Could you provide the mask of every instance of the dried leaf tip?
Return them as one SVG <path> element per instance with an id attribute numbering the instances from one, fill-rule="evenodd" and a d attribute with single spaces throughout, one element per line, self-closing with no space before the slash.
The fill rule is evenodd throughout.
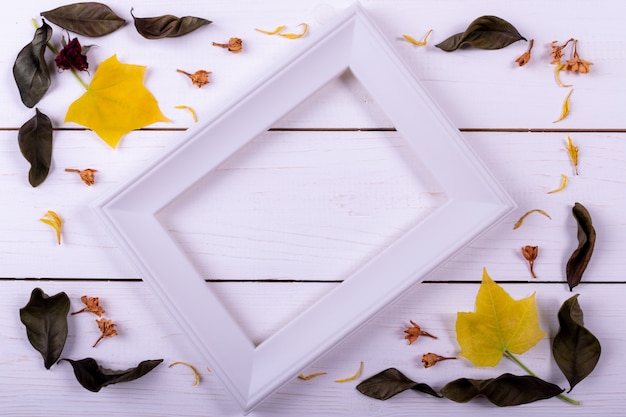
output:
<path id="1" fill-rule="evenodd" d="M 567 151 L 574 168 L 575 174 L 576 175 L 578 175 L 578 150 L 579 150 L 578 146 L 574 146 L 574 145 L 570 136 L 568 136 L 566 149 Z"/>
<path id="2" fill-rule="evenodd" d="M 437 364 L 439 362 L 446 360 L 452 360 L 457 358 L 455 357 L 444 357 L 440 355 L 433 353 L 428 353 L 423 355 L 421 361 L 425 369 L 433 366 Z"/>
<path id="3" fill-rule="evenodd" d="M 530 270 L 531 276 L 536 279 L 537 277 L 534 271 L 534 262 L 538 255 L 538 246 L 527 245 L 521 248 L 521 252 L 524 258 L 528 261 Z"/>
<path id="4" fill-rule="evenodd" d="M 190 78 L 193 84 L 200 88 L 204 85 L 209 84 L 209 75 L 213 73 L 203 70 L 199 70 L 192 74 L 186 72 L 178 68 L 176 71 L 185 75 Z"/>
<path id="5" fill-rule="evenodd" d="M 95 348 L 101 340 L 107 337 L 113 337 L 119 335 L 115 328 L 116 324 L 115 324 L 109 319 L 102 318 L 102 319 L 95 320 L 101 332 L 100 337 L 96 341 L 93 346 Z"/>
<path id="6" fill-rule="evenodd" d="M 97 170 L 89 168 L 82 170 L 71 168 L 66 168 L 65 171 L 68 172 L 72 172 L 79 173 L 80 177 L 86 185 L 90 186 L 94 184 L 95 180 L 94 173 L 98 171 Z"/>
<path id="7" fill-rule="evenodd" d="M 408 328 L 404 330 L 405 336 L 403 338 L 409 340 L 409 346 L 413 343 L 421 336 L 425 336 L 430 337 L 437 340 L 437 337 L 422 330 L 420 326 L 416 323 L 414 321 L 410 320 L 412 327 L 408 327 Z"/>
<path id="8" fill-rule="evenodd" d="M 243 43 L 242 39 L 234 37 L 231 37 L 228 42 L 229 43 L 224 44 L 215 42 L 212 42 L 212 45 L 215 46 L 223 48 L 228 49 L 228 51 L 235 53 L 240 53 L 243 49 Z"/>
<path id="9" fill-rule="evenodd" d="M 100 317 L 105 311 L 99 304 L 99 297 L 89 297 L 84 294 L 81 298 L 81 300 L 86 306 L 82 309 L 71 313 L 71 315 L 75 315 L 84 312 L 90 312 L 95 314 Z"/>
<path id="10" fill-rule="evenodd" d="M 43 218 L 39 220 L 55 229 L 57 241 L 60 246 L 61 242 L 61 234 L 62 226 L 63 222 L 56 212 L 50 210 L 46 212 Z"/>
<path id="11" fill-rule="evenodd" d="M 433 30 L 431 29 L 430 29 L 421 41 L 418 41 L 414 38 L 409 35 L 405 34 L 403 35 L 403 39 L 414 45 L 419 47 L 427 45 L 427 41 Z"/>
<path id="12" fill-rule="evenodd" d="M 533 47 L 534 43 L 534 39 L 529 40 L 529 47 L 527 51 L 519 57 L 515 61 L 520 67 L 525 65 L 530 61 L 531 57 L 531 51 Z"/>

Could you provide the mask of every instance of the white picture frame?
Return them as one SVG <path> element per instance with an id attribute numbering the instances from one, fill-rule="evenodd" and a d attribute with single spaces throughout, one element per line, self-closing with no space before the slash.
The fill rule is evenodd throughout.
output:
<path id="1" fill-rule="evenodd" d="M 276 70 L 251 87 L 248 92 L 224 107 L 222 112 L 189 130 L 181 143 L 163 153 L 133 178 L 108 195 L 93 203 L 93 208 L 115 240 L 137 267 L 143 279 L 160 299 L 202 355 L 245 414 L 249 412 L 328 350 L 365 323 L 400 295 L 415 285 L 452 255 L 515 208 L 514 202 L 489 173 L 403 61 L 397 55 L 360 4 L 346 10 L 308 39 L 300 51 L 276 65 Z M 336 288 L 258 346 L 252 343 L 209 287 L 205 280 L 157 217 L 157 213 L 308 97 L 348 69 L 359 80 L 446 193 L 448 200 L 426 218 L 413 226 L 392 244 L 364 264 Z"/>

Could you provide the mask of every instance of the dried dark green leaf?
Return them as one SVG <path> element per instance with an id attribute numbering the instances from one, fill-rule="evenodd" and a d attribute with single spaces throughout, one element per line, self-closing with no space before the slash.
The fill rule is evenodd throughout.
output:
<path id="1" fill-rule="evenodd" d="M 50 168 L 52 156 L 52 137 L 53 133 L 51 121 L 45 114 L 36 109 L 36 114 L 21 127 L 18 132 L 18 142 L 21 152 L 26 160 L 30 163 L 31 167 L 29 171 L 29 183 L 34 187 L 40 185 L 46 178 Z"/>
<path id="2" fill-rule="evenodd" d="M 63 6 L 41 13 L 41 15 L 62 28 L 75 33 L 90 37 L 98 37 L 106 35 L 115 31 L 125 24 L 125 20 L 118 16 L 106 5 L 96 2 L 81 2 Z"/>
<path id="3" fill-rule="evenodd" d="M 61 354 L 68 334 L 68 327 L 67 318 L 70 307 L 70 301 L 68 296 L 63 292 L 50 297 L 39 288 L 35 288 L 31 293 L 30 300 L 24 307 L 19 310 L 21 322 L 25 325 L 28 339 L 31 344 L 42 356 L 44 360 L 44 366 L 48 369 L 57 361 Z"/>
<path id="4" fill-rule="evenodd" d="M 459 33 L 452 36 L 435 46 L 447 52 L 452 52 L 464 45 L 469 45 L 481 49 L 500 49 L 520 40 L 526 40 L 517 30 L 514 26 L 505 20 L 495 16 L 481 16 L 473 21 L 463 33 Z"/>
<path id="5" fill-rule="evenodd" d="M 520 405 L 553 397 L 561 394 L 563 390 L 557 386 L 533 376 L 518 376 L 506 373 L 496 378 L 481 380 L 461 378 L 446 384 L 441 391 L 444 397 L 457 402 L 467 402 L 478 396 L 484 396 L 492 403 L 500 407 Z"/>
<path id="6" fill-rule="evenodd" d="M 98 392 L 102 388 L 109 385 L 122 382 L 128 382 L 140 378 L 152 370 L 161 363 L 164 359 L 142 361 L 136 367 L 125 370 L 113 370 L 107 369 L 101 366 L 92 358 L 87 358 L 75 361 L 70 359 L 61 359 L 61 361 L 67 361 L 72 365 L 76 379 L 86 389 L 93 392 Z"/>
<path id="7" fill-rule="evenodd" d="M 402 392 L 410 389 L 437 397 L 441 397 L 436 391 L 426 384 L 414 382 L 403 374 L 398 370 L 394 368 L 389 368 L 373 376 L 368 378 L 357 385 L 356 389 L 363 394 L 372 398 L 382 400 L 386 400 Z"/>
<path id="8" fill-rule="evenodd" d="M 52 28 L 44 21 L 41 27 L 36 30 L 33 40 L 19 52 L 13 67 L 13 73 L 20 95 L 22 101 L 27 107 L 31 108 L 37 104 L 45 94 L 49 88 L 51 82 L 48 68 L 44 56 L 46 46 L 52 35 Z"/>
<path id="9" fill-rule="evenodd" d="M 585 378 L 592 372 L 599 360 L 601 353 L 601 346 L 599 341 L 589 330 L 584 327 L 583 316 L 583 312 L 577 300 L 578 294 L 564 302 L 558 313 L 558 318 L 560 327 L 554 338 L 552 348 L 554 359 L 570 384 L 570 391 L 581 381 Z"/>
<path id="10" fill-rule="evenodd" d="M 593 226 L 591 217 L 587 209 L 581 204 L 576 202 L 572 210 L 573 215 L 578 224 L 578 230 L 577 234 L 578 242 L 578 247 L 571 255 L 566 265 L 566 277 L 570 291 L 580 283 L 584 272 L 586 269 L 593 253 L 596 240 L 596 232 Z"/>
<path id="11" fill-rule="evenodd" d="M 138 18 L 133 15 L 131 10 L 131 15 L 133 16 L 135 27 L 139 34 L 148 39 L 158 39 L 176 37 L 182 36 L 194 31 L 199 28 L 212 22 L 206 19 L 191 16 L 179 17 L 171 15 L 165 15 L 154 17 L 142 18 Z"/>

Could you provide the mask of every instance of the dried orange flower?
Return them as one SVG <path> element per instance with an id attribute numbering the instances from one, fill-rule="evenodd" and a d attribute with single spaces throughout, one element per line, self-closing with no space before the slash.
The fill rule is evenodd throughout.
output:
<path id="1" fill-rule="evenodd" d="M 533 246 L 527 245 L 521 248 L 521 252 L 524 258 L 527 260 L 529 264 L 530 272 L 533 278 L 537 278 L 533 268 L 534 266 L 534 262 L 536 259 L 538 255 L 538 246 Z"/>
<path id="2" fill-rule="evenodd" d="M 551 64 L 556 64 L 561 63 L 561 60 L 563 56 L 563 49 L 571 42 L 575 40 L 571 37 L 569 40 L 562 45 L 558 45 L 558 41 L 553 41 L 551 44 L 551 51 L 550 55 L 552 58 Z"/>
<path id="3" fill-rule="evenodd" d="M 224 48 L 231 52 L 236 53 L 242 52 L 243 46 L 242 42 L 243 43 L 242 39 L 234 37 L 232 37 L 227 44 L 223 44 L 214 42 L 211 45 Z"/>
<path id="4" fill-rule="evenodd" d="M 96 347 L 99 342 L 106 337 L 113 337 L 119 334 L 115 328 L 115 324 L 109 319 L 102 318 L 102 319 L 95 320 L 101 332 L 101 334 L 93 346 Z"/>
<path id="5" fill-rule="evenodd" d="M 403 38 L 412 44 L 416 46 L 423 46 L 427 45 L 427 41 L 432 32 L 432 29 L 430 29 L 421 41 L 418 41 L 412 37 L 408 35 L 404 34 Z"/>
<path id="6" fill-rule="evenodd" d="M 427 353 L 422 356 L 422 360 L 421 360 L 424 367 L 424 368 L 428 368 L 435 365 L 439 362 L 445 360 L 457 359 L 455 358 L 457 357 L 445 357 L 438 355 L 434 353 Z"/>
<path id="7" fill-rule="evenodd" d="M 97 170 L 89 168 L 82 170 L 75 169 L 71 168 L 66 168 L 65 171 L 68 172 L 74 172 L 79 173 L 80 177 L 86 185 L 90 186 L 94 184 L 95 182 L 94 173 L 98 171 Z"/>
<path id="8" fill-rule="evenodd" d="M 516 61 L 520 67 L 525 65 L 530 61 L 531 57 L 531 51 L 533 47 L 534 43 L 534 39 L 531 39 L 529 43 L 529 47 L 527 51 L 519 57 L 516 60 Z"/>
<path id="9" fill-rule="evenodd" d="M 81 297 L 81 301 L 87 306 L 82 309 L 78 311 L 71 313 L 73 315 L 78 314 L 82 312 L 90 312 L 95 314 L 100 317 L 105 311 L 99 304 L 99 297 L 88 297 L 85 295 Z"/>
<path id="10" fill-rule="evenodd" d="M 566 61 L 564 69 L 567 71 L 574 72 L 583 73 L 581 74 L 589 73 L 590 69 L 590 65 L 594 65 L 591 62 L 581 59 L 577 51 L 577 44 L 578 40 L 574 40 L 572 52 L 572 58 Z"/>
<path id="11" fill-rule="evenodd" d="M 422 330 L 420 326 L 414 322 L 415 321 L 410 320 L 412 327 L 409 327 L 404 331 L 405 335 L 404 339 L 409 340 L 409 345 L 413 343 L 421 336 L 425 336 L 437 339 L 437 337 L 430 334 Z"/>
<path id="12" fill-rule="evenodd" d="M 46 212 L 44 217 L 40 219 L 40 221 L 54 228 L 56 233 L 57 241 L 60 246 L 61 242 L 61 231 L 63 222 L 56 212 L 50 210 Z"/>
<path id="13" fill-rule="evenodd" d="M 209 72 L 204 70 L 199 70 L 192 74 L 191 74 L 177 68 L 177 72 L 181 73 L 189 77 L 194 85 L 200 88 L 204 85 L 209 83 L 209 75 L 213 72 Z"/>

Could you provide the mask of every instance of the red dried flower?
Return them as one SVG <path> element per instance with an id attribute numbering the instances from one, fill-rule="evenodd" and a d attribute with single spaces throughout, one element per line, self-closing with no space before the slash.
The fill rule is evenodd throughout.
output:
<path id="1" fill-rule="evenodd" d="M 77 38 L 73 38 L 69 43 L 65 44 L 63 48 L 55 58 L 55 62 L 58 68 L 62 70 L 74 69 L 80 71 L 84 71 L 88 69 L 87 56 L 83 53 L 83 49 Z"/>

